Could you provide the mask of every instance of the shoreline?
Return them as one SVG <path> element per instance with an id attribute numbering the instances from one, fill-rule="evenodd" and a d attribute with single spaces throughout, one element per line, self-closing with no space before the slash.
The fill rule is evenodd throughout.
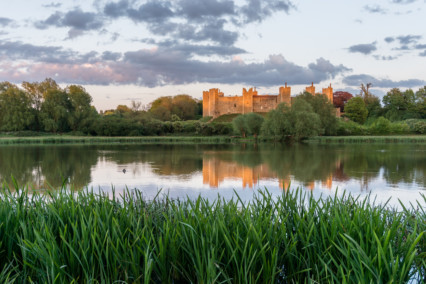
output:
<path id="1" fill-rule="evenodd" d="M 122 136 L 118 137 L 98 136 L 82 136 L 60 135 L 47 135 L 45 136 L 19 136 L 21 137 L 6 136 L 0 137 L 0 145 L 33 144 L 91 144 L 130 143 L 134 144 L 173 143 L 200 143 L 204 144 L 231 143 L 257 143 L 253 137 L 246 138 L 231 136 L 133 136 Z M 426 143 L 426 135 L 387 135 L 379 136 L 323 136 L 313 137 L 303 141 L 302 143 L 312 144 L 335 143 L 341 144 L 352 143 Z M 257 142 L 262 143 L 281 143 L 268 138 L 260 137 Z"/>

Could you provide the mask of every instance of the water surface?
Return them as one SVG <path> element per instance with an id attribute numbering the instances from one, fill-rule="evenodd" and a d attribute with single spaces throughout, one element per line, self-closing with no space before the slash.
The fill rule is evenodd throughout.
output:
<path id="1" fill-rule="evenodd" d="M 153 197 L 160 189 L 173 197 L 193 197 L 199 194 L 209 197 L 220 195 L 229 198 L 234 195 L 234 189 L 242 198 L 249 199 L 257 189 L 266 187 L 273 194 L 279 194 L 284 190 L 300 187 L 318 196 L 331 194 L 344 189 L 351 193 L 364 195 L 372 193 L 381 203 L 391 197 L 394 205 L 399 198 L 405 203 L 420 201 L 420 193 L 426 194 L 426 145 L 404 144 L 307 145 L 295 145 L 291 146 L 278 144 L 242 145 L 152 145 L 55 145 L 33 146 L 25 145 L 0 147 L 0 182 L 11 183 L 11 175 L 21 185 L 27 185 L 33 190 L 61 187 L 63 183 L 71 184 L 77 189 L 87 187 L 111 192 L 112 186 L 118 193 L 125 188 L 143 190 L 146 197 Z"/>

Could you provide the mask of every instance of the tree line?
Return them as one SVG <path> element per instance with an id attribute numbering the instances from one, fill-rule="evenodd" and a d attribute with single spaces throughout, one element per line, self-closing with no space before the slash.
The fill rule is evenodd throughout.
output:
<path id="1" fill-rule="evenodd" d="M 416 92 L 410 89 L 401 92 L 398 88 L 391 89 L 381 100 L 370 92 L 371 83 L 361 87 L 361 93 L 354 97 L 350 93 L 338 92 L 334 93 L 334 105 L 321 95 L 314 96 L 305 92 L 292 99 L 292 106 L 282 104 L 276 109 L 262 115 L 254 113 L 238 116 L 232 122 L 220 122 L 209 117 L 202 117 L 202 102 L 187 95 L 163 96 L 145 106 L 138 102 L 132 101 L 131 106 L 119 105 L 114 109 L 98 112 L 92 104 L 92 97 L 82 86 L 72 85 L 62 88 L 50 77 L 41 82 L 23 82 L 20 86 L 7 82 L 0 82 L 0 132 L 22 132 L 32 136 L 43 132 L 52 133 L 72 133 L 80 135 L 119 136 L 162 135 L 238 135 L 245 136 L 252 135 L 256 137 L 260 135 L 277 139 L 294 139 L 298 140 L 317 135 L 354 135 L 400 133 L 426 133 L 426 105 L 425 101 L 426 87 L 420 89 Z M 344 115 L 344 119 L 336 119 L 335 114 L 335 107 L 340 107 Z"/>

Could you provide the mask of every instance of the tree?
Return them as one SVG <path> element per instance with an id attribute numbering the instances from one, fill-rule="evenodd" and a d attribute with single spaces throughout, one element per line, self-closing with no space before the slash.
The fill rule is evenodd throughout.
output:
<path id="1" fill-rule="evenodd" d="M 259 134 L 263 123 L 264 121 L 264 117 L 256 113 L 249 113 L 244 115 L 245 120 L 247 125 L 248 133 L 252 135 L 253 135 L 256 139 Z"/>
<path id="2" fill-rule="evenodd" d="M 368 111 L 365 105 L 364 100 L 360 97 L 354 97 L 347 102 L 344 109 L 345 113 L 345 117 L 346 116 L 353 121 L 362 124 L 364 123 L 367 117 L 368 113 Z"/>
<path id="3" fill-rule="evenodd" d="M 392 88 L 383 98 L 383 100 L 385 117 L 392 121 L 401 120 L 411 118 L 420 118 L 421 116 L 416 110 L 416 96 L 413 91 L 409 89 L 402 93 L 399 88 Z"/>
<path id="4" fill-rule="evenodd" d="M 337 130 L 337 126 L 336 111 L 333 104 L 329 101 L 325 95 L 319 94 L 314 96 L 308 92 L 304 92 L 304 93 L 298 96 L 294 99 L 295 101 L 300 100 L 304 100 L 311 105 L 313 111 L 319 116 L 320 120 L 320 130 L 319 134 L 331 135 L 335 134 Z"/>
<path id="5" fill-rule="evenodd" d="M 42 125 L 45 131 L 54 132 L 65 132 L 70 130 L 70 126 L 69 124 L 72 107 L 70 99 L 65 91 L 50 89 L 44 95 L 44 100 L 41 106 L 40 114 Z"/>
<path id="6" fill-rule="evenodd" d="M 71 108 L 69 118 L 69 124 L 72 130 L 74 131 L 78 130 L 82 131 L 86 131 L 91 123 L 93 123 L 94 115 L 97 111 L 93 112 L 93 108 L 91 106 L 92 98 L 86 91 L 82 86 L 76 85 L 70 85 L 64 90 L 67 94 L 71 104 Z"/>
<path id="7" fill-rule="evenodd" d="M 198 111 L 198 108 L 197 103 L 191 96 L 183 94 L 176 96 L 172 98 L 172 102 L 171 115 L 175 114 L 178 116 L 183 120 L 189 120 L 194 119 Z"/>
<path id="8" fill-rule="evenodd" d="M 40 82 L 34 82 L 32 83 L 24 81 L 22 84 L 23 89 L 27 91 L 30 95 L 32 100 L 33 106 L 38 112 L 41 108 L 41 104 L 45 98 L 45 96 L 49 90 L 61 90 L 61 89 L 58 84 L 54 80 L 50 78 L 46 78 L 44 81 Z"/>
<path id="9" fill-rule="evenodd" d="M 266 136 L 273 137 L 279 140 L 283 140 L 290 136 L 292 132 L 292 127 L 290 119 L 290 109 L 286 103 L 280 103 L 275 110 L 272 110 L 267 113 L 265 120 L 262 126 L 261 133 Z"/>
<path id="10" fill-rule="evenodd" d="M 31 106 L 31 99 L 29 95 L 25 92 L 21 90 L 14 85 L 10 84 L 2 84 L 0 88 L 0 125 L 2 130 L 7 131 L 18 131 L 28 129 L 30 125 L 34 122 L 34 111 Z"/>
<path id="11" fill-rule="evenodd" d="M 354 96 L 348 92 L 339 91 L 333 93 L 333 103 L 336 108 L 340 108 L 341 113 L 342 112 L 344 111 L 344 107 L 348 100 L 349 100 Z"/>
<path id="12" fill-rule="evenodd" d="M 424 119 L 426 118 L 426 86 L 422 88 L 421 88 L 416 92 L 415 99 L 415 104 L 416 102 L 415 108 L 416 112 Z"/>
<path id="13" fill-rule="evenodd" d="M 319 115 L 317 114 L 309 103 L 302 99 L 298 99 L 293 102 L 291 107 L 291 111 L 290 118 L 293 129 L 292 134 L 297 141 L 305 139 L 311 137 L 319 135 L 321 131 L 321 120 Z"/>
<path id="14" fill-rule="evenodd" d="M 249 130 L 244 115 L 239 115 L 233 119 L 232 122 L 233 127 L 235 132 L 238 134 L 243 136 L 244 138 L 249 132 Z"/>

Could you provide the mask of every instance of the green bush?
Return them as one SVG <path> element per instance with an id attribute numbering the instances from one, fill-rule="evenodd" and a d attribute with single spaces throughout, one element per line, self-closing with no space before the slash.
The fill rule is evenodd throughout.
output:
<path id="1" fill-rule="evenodd" d="M 340 119 L 338 123 L 337 131 L 337 135 L 341 136 L 356 135 L 366 135 L 368 132 L 365 126 L 363 126 L 355 122 L 349 120 L 347 121 Z"/>

